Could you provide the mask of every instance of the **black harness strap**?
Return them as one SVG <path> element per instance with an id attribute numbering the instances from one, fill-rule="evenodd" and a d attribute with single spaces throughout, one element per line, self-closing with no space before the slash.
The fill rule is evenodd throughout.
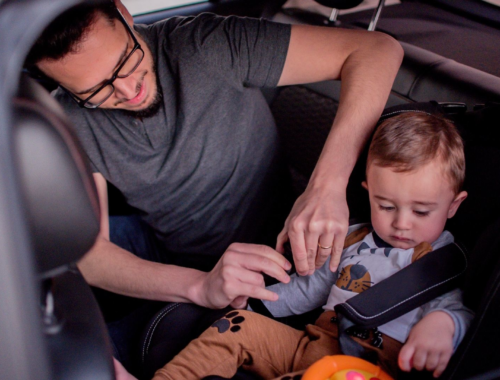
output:
<path id="1" fill-rule="evenodd" d="M 441 295 L 458 287 L 467 267 L 467 260 L 465 248 L 456 243 L 452 243 L 432 252 L 391 276 L 343 303 L 335 306 L 335 310 L 349 319 L 357 326 L 365 328 L 373 328 L 386 323 Z"/>

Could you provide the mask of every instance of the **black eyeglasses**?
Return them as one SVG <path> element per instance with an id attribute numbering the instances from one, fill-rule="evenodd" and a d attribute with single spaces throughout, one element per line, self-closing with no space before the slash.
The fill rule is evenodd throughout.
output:
<path id="1" fill-rule="evenodd" d="M 135 71 L 142 61 L 144 57 L 144 52 L 141 46 L 130 27 L 118 9 L 119 19 L 125 27 L 134 42 L 134 47 L 115 71 L 110 79 L 106 80 L 101 86 L 85 99 L 80 98 L 67 89 L 60 85 L 60 87 L 70 95 L 80 107 L 85 108 L 94 109 L 98 107 L 108 100 L 115 90 L 113 83 L 117 78 L 125 78 L 131 75 Z"/>

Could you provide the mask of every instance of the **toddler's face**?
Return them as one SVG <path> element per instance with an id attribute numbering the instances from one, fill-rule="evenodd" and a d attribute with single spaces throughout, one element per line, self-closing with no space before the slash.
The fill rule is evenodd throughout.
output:
<path id="1" fill-rule="evenodd" d="M 454 216 L 460 204 L 467 196 L 467 192 L 461 192 L 455 196 L 449 181 L 443 172 L 440 163 L 435 160 L 411 172 L 398 173 L 391 168 L 371 164 L 367 171 L 367 181 L 362 184 L 369 192 L 372 225 L 376 233 L 386 242 L 394 247 L 406 249 L 414 247 L 424 241 L 431 243 L 437 239 L 443 230 L 447 219 Z"/>

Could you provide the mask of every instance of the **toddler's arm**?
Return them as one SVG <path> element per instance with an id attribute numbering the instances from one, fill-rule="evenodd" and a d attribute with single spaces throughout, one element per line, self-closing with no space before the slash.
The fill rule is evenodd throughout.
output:
<path id="1" fill-rule="evenodd" d="M 398 361 L 400 368 L 404 371 L 409 371 L 413 368 L 420 370 L 426 369 L 433 372 L 434 377 L 439 377 L 446 367 L 453 352 L 453 339 L 455 328 L 453 320 L 447 313 L 441 311 L 437 311 L 428 314 L 415 325 L 411 330 L 408 339 L 402 348 L 399 355 Z"/>
<path id="2" fill-rule="evenodd" d="M 329 268 L 329 258 L 325 264 L 321 268 L 317 269 L 313 275 L 307 276 L 299 276 L 295 274 L 291 276 L 289 284 L 279 283 L 266 288 L 280 295 L 278 301 L 262 301 L 274 317 L 282 317 L 301 314 L 322 306 L 326 303 L 331 289 L 337 278 L 337 272 L 331 272 Z"/>
<path id="3" fill-rule="evenodd" d="M 332 287 L 338 276 L 338 272 L 332 272 L 329 268 L 329 262 L 330 258 L 328 258 L 324 265 L 315 271 L 313 275 L 305 276 L 292 275 L 289 284 L 278 283 L 267 288 L 279 295 L 278 301 L 262 301 L 274 317 L 284 317 L 294 315 L 302 314 L 322 306 L 326 304 Z M 343 254 L 346 252 L 346 248 L 352 246 L 363 239 L 370 232 L 367 229 L 368 225 L 366 224 L 357 224 L 349 226 Z"/>
<path id="4" fill-rule="evenodd" d="M 456 289 L 441 296 L 433 300 L 422 306 L 424 316 L 411 330 L 407 341 L 400 352 L 399 359 L 399 364 L 402 370 L 409 371 L 412 367 L 419 370 L 426 369 L 434 372 L 433 374 L 436 378 L 443 372 L 451 356 L 463 338 L 467 329 L 471 322 L 474 316 L 473 312 L 462 304 L 462 294 L 460 290 Z"/>

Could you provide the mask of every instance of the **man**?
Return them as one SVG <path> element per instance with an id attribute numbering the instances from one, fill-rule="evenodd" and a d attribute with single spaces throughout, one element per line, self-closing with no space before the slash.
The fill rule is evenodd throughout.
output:
<path id="1" fill-rule="evenodd" d="M 28 63 L 61 86 L 56 96 L 72 119 L 92 164 L 102 210 L 101 231 L 94 247 L 78 265 L 89 284 L 120 294 L 158 301 L 190 302 L 210 308 L 239 307 L 245 305 L 248 297 L 276 301 L 277 295 L 264 288 L 263 273 L 286 283 L 290 264 L 280 255 L 285 241 L 290 239 L 298 274 L 311 274 L 331 255 L 331 269 L 336 270 L 347 230 L 348 216 L 345 191 L 349 175 L 362 148 L 381 113 L 402 58 L 402 49 L 393 39 L 380 33 L 296 25 L 292 27 L 254 19 L 223 18 L 205 14 L 195 18 L 175 18 L 150 27 L 133 26 L 133 19 L 121 2 L 115 0 L 125 20 L 104 4 L 95 12 L 81 9 L 65 15 L 46 31 L 28 58 Z M 259 88 L 313 82 L 338 78 L 342 80 L 341 100 L 332 129 L 306 191 L 297 200 L 277 241 L 276 251 L 266 246 L 241 243 L 255 241 L 253 232 L 269 202 L 266 196 L 276 174 L 277 138 L 273 120 Z M 116 245 L 108 218 L 106 180 L 116 185 L 154 231 L 162 244 L 143 259 Z M 207 257 L 219 259 L 209 272 L 188 268 Z"/>

